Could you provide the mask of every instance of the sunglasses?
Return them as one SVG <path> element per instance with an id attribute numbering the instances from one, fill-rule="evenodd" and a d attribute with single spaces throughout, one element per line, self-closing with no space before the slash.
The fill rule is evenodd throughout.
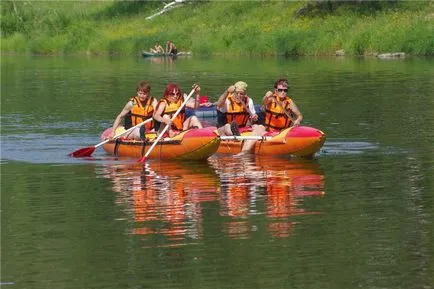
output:
<path id="1" fill-rule="evenodd" d="M 178 96 L 181 94 L 179 93 L 171 93 L 169 95 L 174 96 Z"/>
<path id="2" fill-rule="evenodd" d="M 288 92 L 288 89 L 277 89 L 278 92 Z"/>

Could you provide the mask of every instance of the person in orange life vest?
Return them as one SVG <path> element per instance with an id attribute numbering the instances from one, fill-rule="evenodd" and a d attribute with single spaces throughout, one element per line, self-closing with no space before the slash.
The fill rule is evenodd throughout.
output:
<path id="1" fill-rule="evenodd" d="M 242 81 L 238 81 L 227 89 L 220 97 L 216 104 L 218 111 L 226 115 L 225 124 L 221 123 L 219 126 L 218 131 L 219 135 L 223 136 L 240 135 L 238 128 L 242 128 L 247 126 L 252 125 L 252 135 L 257 136 L 262 136 L 265 132 L 265 128 L 263 125 L 253 124 L 258 120 L 258 116 L 256 113 L 253 101 L 247 94 L 247 84 Z M 251 151 L 255 144 L 256 140 L 246 140 L 243 145 L 241 154 L 243 154 Z"/>
<path id="2" fill-rule="evenodd" d="M 299 126 L 303 118 L 303 117 L 300 111 L 296 105 L 288 95 L 288 81 L 285 79 L 280 79 L 275 82 L 274 87 L 274 92 L 268 91 L 265 95 L 263 99 L 263 106 L 265 110 L 265 116 L 264 125 L 267 130 L 281 130 L 287 128 L 291 126 Z M 295 120 L 292 120 L 292 116 L 295 116 Z"/>
<path id="3" fill-rule="evenodd" d="M 144 81 L 140 81 L 137 85 L 136 91 L 137 95 L 131 98 L 126 104 L 122 110 L 118 115 L 115 120 L 112 127 L 111 138 L 113 138 L 116 134 L 116 130 L 120 125 L 123 120 L 125 129 L 127 129 L 140 123 L 147 119 L 152 117 L 157 104 L 157 100 L 150 96 L 151 86 L 148 82 Z M 152 131 L 154 128 L 154 121 L 151 121 L 142 126 L 135 129 L 131 132 L 124 136 L 131 139 L 139 140 L 145 139 L 145 131 Z"/>
<path id="4" fill-rule="evenodd" d="M 177 116 L 172 122 L 171 118 L 180 107 L 184 101 L 184 98 L 178 85 L 171 83 L 166 86 L 163 98 L 158 102 L 157 107 L 154 113 L 155 129 L 160 132 L 165 127 L 160 125 L 163 123 L 170 126 L 169 131 L 169 136 L 171 137 L 175 135 L 177 130 L 178 131 L 186 130 L 190 128 L 203 128 L 197 117 L 193 115 L 186 119 L 185 110 L 185 106 L 196 110 L 199 105 L 199 97 L 200 87 L 196 84 L 193 85 L 196 95 L 196 99 L 190 98 Z"/>

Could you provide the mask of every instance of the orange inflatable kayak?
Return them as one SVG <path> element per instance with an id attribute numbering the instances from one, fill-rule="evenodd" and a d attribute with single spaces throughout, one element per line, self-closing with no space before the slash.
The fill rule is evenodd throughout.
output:
<path id="1" fill-rule="evenodd" d="M 171 138 L 164 138 L 159 141 L 148 157 L 152 159 L 196 160 L 206 159 L 216 152 L 220 143 L 220 138 L 215 134 L 216 127 L 210 127 L 206 128 L 186 130 Z M 141 158 L 148 150 L 152 146 L 153 142 L 156 137 L 155 133 L 147 133 L 147 141 L 141 141 L 121 138 L 105 143 L 103 147 L 106 152 L 114 156 L 121 157 Z M 101 136 L 101 140 L 107 139 L 111 132 L 111 128 L 107 128 Z M 120 133 L 125 128 L 121 127 L 117 129 L 116 133 Z"/>
<path id="2" fill-rule="evenodd" d="M 251 139 L 256 140 L 254 151 L 256 155 L 289 155 L 301 157 L 312 157 L 323 145 L 325 141 L 325 134 L 320 130 L 306 126 L 298 126 L 296 127 L 291 127 L 278 132 L 268 133 L 263 136 L 252 136 L 251 130 L 241 131 L 241 136 L 235 136 L 221 137 L 221 142 L 217 152 L 225 154 L 235 154 L 240 152 L 244 141 Z"/>

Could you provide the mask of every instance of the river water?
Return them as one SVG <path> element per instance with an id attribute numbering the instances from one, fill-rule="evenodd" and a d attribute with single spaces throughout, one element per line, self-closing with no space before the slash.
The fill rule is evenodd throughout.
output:
<path id="1" fill-rule="evenodd" d="M 434 58 L 409 58 L 402 60 L 380 60 L 373 58 L 207 58 L 75 57 L 15 56 L 1 55 L 1 286 L 7 288 L 357 288 L 434 288 L 434 262 L 434 160 Z M 291 95 L 304 115 L 304 124 L 323 130 L 327 136 L 326 143 L 313 160 L 213 155 L 207 161 L 191 163 L 150 160 L 141 166 L 133 160 L 114 160 L 99 147 L 89 159 L 76 159 L 66 156 L 71 151 L 98 143 L 100 133 L 109 126 L 126 102 L 135 92 L 135 84 L 142 79 L 151 81 L 153 96 L 160 97 L 167 82 L 179 83 L 186 93 L 194 81 L 200 84 L 202 93 L 214 100 L 230 85 L 239 80 L 247 81 L 249 94 L 257 103 L 275 80 L 282 77 L 289 78 Z"/>

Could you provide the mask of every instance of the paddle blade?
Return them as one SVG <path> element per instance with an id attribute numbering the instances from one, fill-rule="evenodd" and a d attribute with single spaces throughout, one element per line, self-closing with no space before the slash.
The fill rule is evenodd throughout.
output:
<path id="1" fill-rule="evenodd" d="M 139 163 L 144 163 L 146 160 L 146 156 L 144 156 L 136 161 Z"/>
<path id="2" fill-rule="evenodd" d="M 95 151 L 95 147 L 93 146 L 91 147 L 82 148 L 68 154 L 70 156 L 78 158 L 83 157 L 87 157 L 91 156 L 94 151 Z"/>

